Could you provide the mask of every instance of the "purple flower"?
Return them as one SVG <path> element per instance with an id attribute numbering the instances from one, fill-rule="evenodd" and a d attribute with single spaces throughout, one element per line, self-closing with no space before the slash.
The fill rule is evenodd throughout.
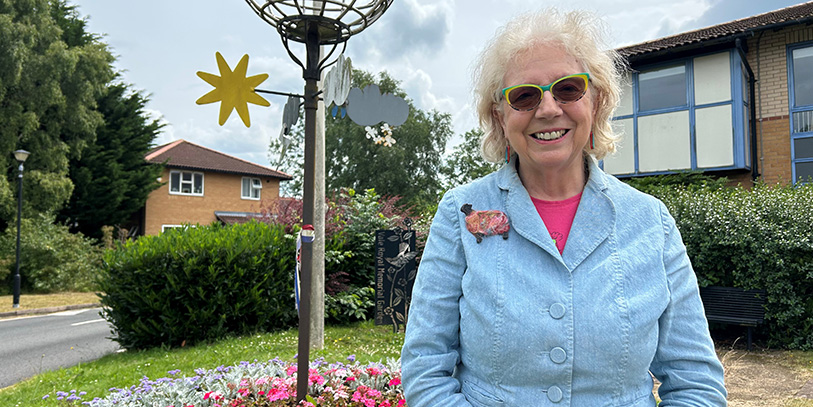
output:
<path id="1" fill-rule="evenodd" d="M 351 355 L 347 357 L 347 360 L 352 363 L 355 362 L 356 358 L 357 357 L 353 354 L 351 354 Z"/>
<path id="2" fill-rule="evenodd" d="M 182 372 L 181 371 L 180 369 L 174 369 L 176 370 L 172 370 L 168 371 L 168 374 L 174 376 Z"/>
<path id="3" fill-rule="evenodd" d="M 49 398 L 50 397 L 49 394 L 47 394 L 43 396 L 42 399 L 44 400 Z"/>

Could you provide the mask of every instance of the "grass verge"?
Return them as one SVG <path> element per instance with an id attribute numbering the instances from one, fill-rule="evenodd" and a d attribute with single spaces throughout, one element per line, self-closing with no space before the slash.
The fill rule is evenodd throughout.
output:
<path id="1" fill-rule="evenodd" d="M 0 312 L 7 312 L 22 309 L 31 309 L 53 307 L 57 306 L 95 303 L 99 303 L 99 297 L 94 292 L 69 292 L 65 293 L 45 294 L 21 294 L 18 308 L 13 308 L 13 295 L 8 295 L 0 296 Z"/>
<path id="2" fill-rule="evenodd" d="M 278 357 L 283 360 L 293 361 L 297 351 L 297 330 L 288 330 L 275 333 L 254 335 L 247 337 L 226 339 L 218 342 L 177 349 L 160 349 L 112 354 L 93 362 L 41 374 L 18 384 L 0 391 L 0 406 L 18 407 L 41 406 L 63 406 L 67 404 L 58 404 L 54 397 L 55 392 L 75 390 L 88 392 L 83 401 L 91 400 L 95 397 L 105 397 L 113 387 L 124 388 L 136 384 L 145 376 L 154 379 L 168 377 L 170 370 L 180 369 L 181 373 L 175 377 L 195 375 L 194 370 L 200 368 L 210 369 L 223 365 L 232 365 L 244 361 L 265 361 Z M 385 361 L 389 358 L 399 358 L 404 334 L 393 334 L 391 326 L 376 326 L 370 321 L 339 327 L 325 327 L 325 349 L 311 352 L 311 360 L 322 357 L 329 362 L 346 361 L 349 355 L 355 355 L 360 362 Z M 41 400 L 45 394 L 52 394 L 48 400 Z"/>

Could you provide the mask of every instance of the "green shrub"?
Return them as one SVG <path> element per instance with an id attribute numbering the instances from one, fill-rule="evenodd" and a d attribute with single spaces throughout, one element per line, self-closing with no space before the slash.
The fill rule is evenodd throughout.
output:
<path id="1" fill-rule="evenodd" d="M 102 250 L 94 245 L 94 240 L 70 232 L 67 226 L 54 224 L 54 217 L 41 215 L 34 218 L 21 220 L 20 259 L 21 290 L 25 292 L 42 293 L 73 291 L 91 291 L 97 288 L 94 284 L 101 267 Z M 11 290 L 16 263 L 16 223 L 8 228 L 0 237 L 0 280 L 7 281 L 3 288 Z"/>
<path id="2" fill-rule="evenodd" d="M 357 287 L 332 295 L 326 295 L 325 304 L 325 316 L 326 322 L 333 324 L 346 324 L 358 321 L 366 320 L 373 314 L 375 307 L 374 301 L 375 295 L 375 290 L 371 287 Z"/>
<path id="3" fill-rule="evenodd" d="M 751 190 L 739 188 L 718 189 L 678 187 L 656 191 L 675 218 L 701 286 L 716 285 L 767 290 L 766 323 L 757 330 L 769 338 L 769 345 L 795 349 L 813 349 L 813 250 L 813 185 L 789 186 L 768 186 L 759 184 Z"/>
<path id="4" fill-rule="evenodd" d="M 671 189 L 675 187 L 683 187 L 690 190 L 717 190 L 727 188 L 728 180 L 726 177 L 715 177 L 698 170 L 693 171 L 685 171 L 676 173 L 633 178 L 625 179 L 624 182 L 637 189 L 643 192 L 657 196 L 666 193 Z"/>
<path id="5" fill-rule="evenodd" d="M 105 272 L 100 281 L 104 317 L 114 325 L 114 339 L 127 349 L 138 349 L 159 346 L 177 346 L 218 339 L 228 335 L 241 335 L 293 326 L 296 322 L 293 294 L 293 272 L 295 264 L 295 244 L 293 236 L 286 234 L 282 226 L 251 222 L 245 224 L 228 226 L 214 225 L 194 228 L 169 230 L 158 236 L 143 237 L 107 252 L 104 259 Z"/>

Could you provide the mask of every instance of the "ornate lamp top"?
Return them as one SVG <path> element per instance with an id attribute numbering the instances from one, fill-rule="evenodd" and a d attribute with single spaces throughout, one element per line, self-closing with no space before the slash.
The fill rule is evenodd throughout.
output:
<path id="1" fill-rule="evenodd" d="M 305 44 L 307 37 L 307 31 L 306 27 L 308 22 L 316 22 L 319 27 L 320 45 L 344 43 L 351 36 L 364 30 L 381 16 L 394 0 L 323 0 L 319 1 L 307 0 L 246 0 L 255 13 L 268 23 L 276 28 L 284 38 Z"/>

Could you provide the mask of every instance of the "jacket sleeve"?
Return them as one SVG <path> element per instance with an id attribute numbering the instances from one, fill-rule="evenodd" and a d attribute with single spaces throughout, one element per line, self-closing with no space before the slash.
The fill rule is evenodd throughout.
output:
<path id="1" fill-rule="evenodd" d="M 452 376 L 460 360 L 459 347 L 459 300 L 462 295 L 462 278 L 467 266 L 462 245 L 459 218 L 459 208 L 454 197 L 454 191 L 446 192 L 440 203 L 432 224 L 416 278 L 408 319 L 402 357 L 402 381 L 407 403 L 410 407 L 471 407 L 461 392 L 459 381 Z"/>
<path id="2" fill-rule="evenodd" d="M 654 376 L 662 383 L 658 390 L 661 401 L 658 407 L 687 406 L 726 406 L 727 393 L 724 384 L 723 368 L 717 356 L 709 333 L 708 326 L 700 296 L 697 280 L 674 220 L 661 203 L 661 214 L 663 221 L 665 236 L 663 258 L 670 298 L 668 306 L 659 319 L 659 338 L 658 347 L 650 369 Z"/>

